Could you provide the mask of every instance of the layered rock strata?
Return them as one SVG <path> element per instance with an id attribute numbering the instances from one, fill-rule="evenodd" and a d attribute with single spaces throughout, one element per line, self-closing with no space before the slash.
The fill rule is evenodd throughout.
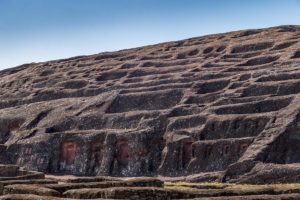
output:
<path id="1" fill-rule="evenodd" d="M 218 180 L 237 182 L 263 182 L 272 171 L 265 171 L 264 175 L 257 175 L 267 169 L 278 169 L 277 175 L 285 180 L 295 179 L 291 174 L 299 173 L 300 151 L 299 123 L 300 117 L 300 26 L 281 26 L 265 29 L 240 31 L 199 37 L 138 48 L 40 63 L 27 64 L 0 72 L 0 161 L 4 164 L 16 164 L 26 169 L 57 174 L 116 176 L 181 176 L 205 173 L 220 174 Z"/>

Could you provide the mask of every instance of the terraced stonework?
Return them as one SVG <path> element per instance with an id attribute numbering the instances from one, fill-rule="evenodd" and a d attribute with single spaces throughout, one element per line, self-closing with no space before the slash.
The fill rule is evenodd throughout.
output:
<path id="1" fill-rule="evenodd" d="M 214 200 L 222 200 L 226 199 L 235 200 L 260 200 L 264 199 L 281 200 L 300 200 L 300 184 L 278 184 L 260 185 L 240 184 L 218 183 L 201 183 L 179 182 L 175 180 L 165 181 L 156 178 L 142 177 L 127 178 L 107 177 L 100 176 L 90 177 L 61 176 L 45 175 L 43 173 L 31 172 L 19 169 L 17 166 L 11 165 L 7 166 L 0 165 L 1 172 L 9 172 L 9 177 L 0 177 L 0 200 L 57 200 L 62 199 L 66 200 L 77 199 L 92 199 L 96 200 L 105 199 L 119 199 L 142 200 L 199 199 Z M 20 175 L 21 172 L 28 175 Z"/>
<path id="2" fill-rule="evenodd" d="M 0 72 L 0 160 L 2 164 L 15 164 L 28 170 L 34 170 L 50 174 L 65 174 L 91 176 L 178 176 L 200 181 L 215 181 L 248 183 L 299 182 L 300 178 L 300 113 L 300 26 L 282 26 L 266 29 L 240 31 L 194 38 L 121 51 L 39 63 L 27 64 Z"/>

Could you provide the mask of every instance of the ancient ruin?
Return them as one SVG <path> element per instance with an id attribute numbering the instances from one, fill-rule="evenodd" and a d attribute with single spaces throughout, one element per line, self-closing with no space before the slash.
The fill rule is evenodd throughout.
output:
<path id="1" fill-rule="evenodd" d="M 104 176 L 127 177 L 139 176 L 194 177 L 199 181 L 213 181 L 235 183 L 254 183 L 299 182 L 300 166 L 299 134 L 300 108 L 300 26 L 280 26 L 266 29 L 248 30 L 206 36 L 119 51 L 39 63 L 32 63 L 9 69 L 0 72 L 0 164 L 18 165 L 23 170 L 36 171 L 48 174 L 57 174 L 83 176 Z"/>

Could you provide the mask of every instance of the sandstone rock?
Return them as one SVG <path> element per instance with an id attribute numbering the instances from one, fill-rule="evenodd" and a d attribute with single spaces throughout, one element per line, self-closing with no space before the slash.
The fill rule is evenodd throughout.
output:
<path id="1" fill-rule="evenodd" d="M 1 182 L 4 186 L 7 185 L 23 184 L 39 184 L 37 185 L 44 184 L 57 184 L 57 181 L 44 179 L 31 179 L 27 180 L 11 180 L 1 181 L 0 184 Z"/>
<path id="2" fill-rule="evenodd" d="M 294 176 L 299 167 L 287 167 L 294 163 L 300 163 L 299 137 L 300 83 L 300 67 L 299 51 L 300 30 L 299 26 L 281 26 L 266 29 L 241 31 L 198 37 L 180 41 L 170 42 L 138 48 L 40 63 L 33 63 L 1 71 L 0 76 L 0 163 L 17 165 L 27 170 L 33 170 L 51 174 L 65 174 L 85 176 L 172 176 L 177 177 L 198 175 L 199 180 L 211 180 L 259 183 L 265 182 L 265 177 L 276 174 L 272 182 L 299 182 Z M 259 170 L 258 163 L 263 163 L 276 171 Z M 36 178 L 44 174 L 23 174 L 23 179 Z M 279 170 L 277 166 L 282 166 L 286 171 Z"/>
<path id="3" fill-rule="evenodd" d="M 59 197 L 60 195 L 60 193 L 54 190 L 37 185 L 18 184 L 17 184 L 15 185 L 9 185 L 4 187 L 3 194 L 33 194 L 41 196 L 50 196 Z"/>
<path id="4" fill-rule="evenodd" d="M 61 198 L 53 197 L 42 196 L 27 194 L 12 194 L 8 195 L 0 196 L 0 199 L 3 200 L 61 200 Z"/>
<path id="5" fill-rule="evenodd" d="M 44 179 L 45 177 L 44 173 L 41 172 L 31 171 L 24 170 L 19 168 L 19 166 L 15 165 L 0 165 L 0 184 L 2 184 L 3 182 L 4 185 L 9 182 L 17 181 L 24 182 L 28 182 L 32 181 L 33 182 L 36 180 L 37 183 L 39 179 Z M 44 181 L 46 180 L 41 180 Z"/>
<path id="6" fill-rule="evenodd" d="M 147 187 L 143 188 L 128 188 L 124 187 L 120 188 L 116 187 L 117 188 L 97 189 L 88 189 L 70 190 L 64 193 L 64 196 L 68 198 L 83 199 L 101 198 L 124 199 L 152 199 L 163 200 L 161 199 L 191 198 L 196 197 L 196 195 L 192 193 L 159 188 L 151 188 Z"/>
<path id="7" fill-rule="evenodd" d="M 164 183 L 162 181 L 156 180 L 151 180 L 147 179 L 143 180 L 128 180 L 125 179 L 121 181 L 116 181 L 96 182 L 92 182 L 72 183 L 66 183 L 54 184 L 50 184 L 43 186 L 48 188 L 53 189 L 61 193 L 61 194 L 68 190 L 80 189 L 89 188 L 102 188 L 121 187 L 163 187 Z"/>

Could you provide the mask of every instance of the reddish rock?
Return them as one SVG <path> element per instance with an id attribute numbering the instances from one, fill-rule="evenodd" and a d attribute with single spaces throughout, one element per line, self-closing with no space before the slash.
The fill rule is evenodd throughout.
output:
<path id="1" fill-rule="evenodd" d="M 265 166 L 276 169 L 276 175 L 283 174 L 285 183 L 290 180 L 298 182 L 293 176 L 299 172 L 300 160 L 299 140 L 300 80 L 300 26 L 281 26 L 267 29 L 240 31 L 199 37 L 120 51 L 24 65 L 0 71 L 0 162 L 4 164 L 15 164 L 28 170 L 35 170 L 52 174 L 60 173 L 76 175 L 123 176 L 179 176 L 194 175 L 201 180 L 216 180 L 243 182 L 264 182 L 263 178 L 274 174 L 261 170 Z M 289 173 L 277 170 L 278 166 L 283 166 Z M 283 180 L 279 175 L 272 182 Z"/>

